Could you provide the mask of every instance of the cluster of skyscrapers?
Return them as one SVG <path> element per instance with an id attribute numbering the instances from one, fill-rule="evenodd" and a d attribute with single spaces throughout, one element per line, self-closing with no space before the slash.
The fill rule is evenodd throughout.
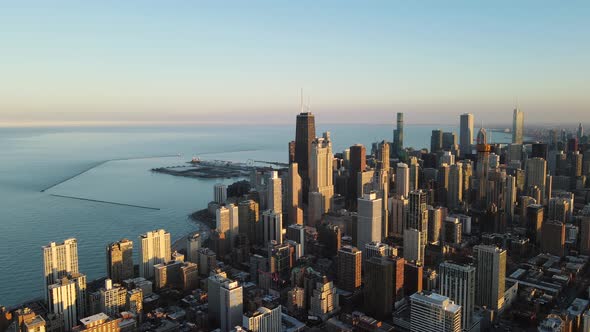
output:
<path id="1" fill-rule="evenodd" d="M 47 312 L 17 324 L 22 331 L 46 319 L 48 331 L 86 330 L 100 326 L 105 331 L 125 330 L 192 331 L 297 331 L 312 327 L 336 331 L 481 331 L 518 325 L 525 329 L 538 326 L 540 331 L 580 331 L 590 329 L 588 266 L 590 251 L 590 143 L 580 124 L 575 132 L 558 136 L 555 131 L 526 135 L 523 111 L 514 109 L 511 143 L 493 143 L 486 128 L 475 132 L 473 114 L 460 114 L 459 138 L 454 132 L 432 131 L 430 149 L 405 148 L 403 113 L 397 113 L 392 143 L 382 141 L 373 143 L 369 151 L 360 143 L 342 151 L 334 151 L 330 132 L 316 136 L 314 114 L 302 111 L 296 118 L 295 140 L 288 144 L 288 168 L 252 168 L 249 193 L 240 197 L 229 197 L 226 185 L 216 185 L 208 209 L 215 226 L 206 238 L 196 233 L 187 237 L 181 250 L 172 252 L 170 234 L 161 229 L 139 236 L 138 263 L 134 264 L 133 241 L 126 239 L 107 245 L 107 278 L 98 286 L 88 287 L 86 277 L 78 271 L 78 252 L 75 238 L 43 247 Z"/>

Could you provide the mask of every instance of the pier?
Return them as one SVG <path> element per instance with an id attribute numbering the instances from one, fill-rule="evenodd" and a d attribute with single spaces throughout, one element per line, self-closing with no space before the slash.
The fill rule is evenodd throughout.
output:
<path id="1" fill-rule="evenodd" d="M 62 195 L 56 194 L 50 194 L 50 196 L 64 198 L 79 200 L 107 204 L 122 206 L 137 208 L 143 209 L 156 210 L 160 210 L 160 208 L 150 207 L 137 205 L 122 203 L 107 201 L 92 199 L 79 197 Z"/>
<path id="2" fill-rule="evenodd" d="M 53 188 L 59 185 L 75 178 L 91 170 L 109 162 L 118 161 L 136 160 L 143 159 L 163 158 L 170 157 L 176 157 L 179 155 L 165 155 L 161 156 L 157 156 L 137 157 L 124 158 L 104 160 L 99 162 L 84 170 L 64 179 L 45 188 L 39 192 L 44 192 Z"/>

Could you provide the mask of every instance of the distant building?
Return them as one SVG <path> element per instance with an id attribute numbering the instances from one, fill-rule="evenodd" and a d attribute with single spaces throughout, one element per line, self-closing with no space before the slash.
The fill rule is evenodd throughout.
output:
<path id="1" fill-rule="evenodd" d="M 469 113 L 465 113 L 460 116 L 460 151 L 462 156 L 470 154 L 472 149 L 474 130 L 474 118 L 473 114 Z"/>
<path id="2" fill-rule="evenodd" d="M 224 204 L 227 199 L 227 186 L 223 184 L 219 183 L 216 183 L 214 187 L 214 202 L 218 203 L 219 204 Z"/>
<path id="3" fill-rule="evenodd" d="M 48 286 L 56 283 L 62 278 L 72 274 L 78 273 L 78 255 L 77 240 L 73 238 L 70 238 L 59 244 L 52 242 L 48 245 L 43 247 L 44 265 L 44 288 L 46 299 L 47 301 L 49 293 L 47 289 Z"/>
<path id="4" fill-rule="evenodd" d="M 518 144 L 522 144 L 523 142 L 524 120 L 524 113 L 517 108 L 515 108 L 513 112 L 513 120 L 512 139 L 512 143 Z"/>

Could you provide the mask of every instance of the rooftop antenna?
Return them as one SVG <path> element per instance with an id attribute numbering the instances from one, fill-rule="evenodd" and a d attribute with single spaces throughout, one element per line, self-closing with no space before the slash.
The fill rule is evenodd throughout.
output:
<path id="1" fill-rule="evenodd" d="M 304 108 L 303 99 L 303 88 L 301 88 L 300 93 L 300 107 L 302 113 Z"/>

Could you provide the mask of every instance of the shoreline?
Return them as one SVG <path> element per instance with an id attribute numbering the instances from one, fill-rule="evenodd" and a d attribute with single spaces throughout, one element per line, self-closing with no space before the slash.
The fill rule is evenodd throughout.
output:
<path id="1" fill-rule="evenodd" d="M 196 233 L 200 234 L 203 247 L 205 243 L 207 243 L 211 230 L 215 228 L 215 219 L 208 215 L 208 210 L 205 208 L 192 213 L 187 216 L 187 221 L 194 223 L 197 228 L 195 231 L 190 231 L 174 241 L 171 246 L 172 252 L 176 251 L 185 250 L 186 252 L 186 243 L 184 240 L 189 236 Z"/>

